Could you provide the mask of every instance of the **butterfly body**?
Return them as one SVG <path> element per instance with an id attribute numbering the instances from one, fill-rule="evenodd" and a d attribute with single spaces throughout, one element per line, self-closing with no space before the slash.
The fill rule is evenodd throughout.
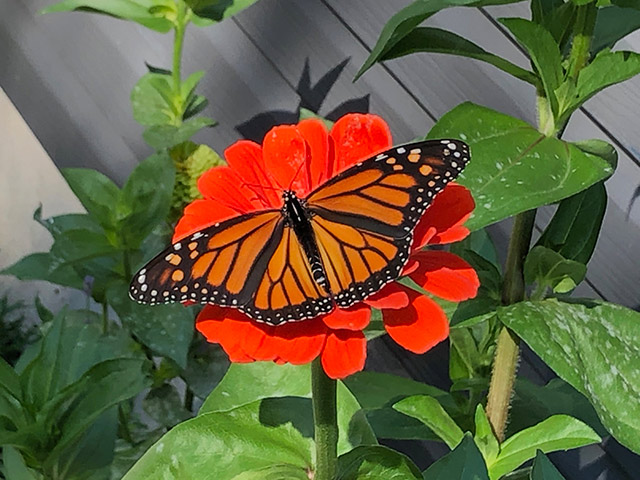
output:
<path id="1" fill-rule="evenodd" d="M 137 302 L 150 304 L 191 301 L 236 308 L 255 320 L 274 325 L 311 318 L 330 312 L 336 307 L 347 308 L 378 292 L 384 285 L 398 278 L 409 259 L 414 230 L 423 214 L 438 193 L 461 172 L 469 159 L 468 145 L 456 140 L 430 140 L 396 147 L 344 170 L 301 199 L 292 190 L 283 191 L 283 208 L 257 211 L 214 224 L 177 242 L 156 257 L 137 273 L 131 284 L 130 295 Z"/>
<path id="2" fill-rule="evenodd" d="M 294 191 L 286 190 L 283 194 L 283 214 L 288 224 L 293 230 L 304 251 L 310 266 L 313 280 L 330 294 L 330 287 L 327 280 L 327 275 L 322 262 L 319 250 L 311 224 L 311 215 Z"/>

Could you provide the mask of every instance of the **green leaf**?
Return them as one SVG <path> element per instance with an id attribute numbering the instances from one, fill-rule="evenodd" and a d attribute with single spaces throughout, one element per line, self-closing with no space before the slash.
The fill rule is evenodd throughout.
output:
<path id="1" fill-rule="evenodd" d="M 218 345 L 202 341 L 194 347 L 190 349 L 187 367 L 182 373 L 182 377 L 195 395 L 203 399 L 207 398 L 214 388 L 221 380 L 228 369 L 230 364 L 228 357 L 222 348 Z"/>
<path id="2" fill-rule="evenodd" d="M 373 372 L 359 372 L 346 378 L 344 382 L 366 412 L 367 419 L 378 438 L 401 439 L 422 439 L 437 440 L 438 438 L 428 427 L 418 420 L 393 409 L 392 405 L 402 399 L 414 395 L 429 395 L 438 399 L 448 411 L 453 412 L 458 409 L 454 399 L 449 393 L 432 386 L 409 379 L 388 374 Z"/>
<path id="3" fill-rule="evenodd" d="M 187 5 L 200 17 L 212 20 L 218 22 L 226 18 L 229 18 L 255 3 L 258 0 L 184 0 Z"/>
<path id="4" fill-rule="evenodd" d="M 572 2 L 564 2 L 560 0 L 532 0 L 531 6 L 532 18 L 533 22 L 541 25 L 550 32 L 552 36 L 558 45 L 561 52 L 564 52 L 572 33 L 572 27 L 574 23 L 574 18 L 576 10 L 576 5 Z"/>
<path id="5" fill-rule="evenodd" d="M 117 212 L 119 228 L 118 232 L 123 245 L 131 249 L 136 249 L 158 224 L 165 221 L 170 208 L 175 179 L 175 170 L 173 162 L 168 153 L 164 152 L 154 154 L 141 162 L 132 172 L 122 190 L 121 200 L 118 205 Z"/>
<path id="6" fill-rule="evenodd" d="M 170 428 L 183 421 L 191 417 L 190 413 L 184 408 L 183 403 L 175 387 L 169 384 L 164 384 L 159 387 L 152 389 L 145 397 L 142 403 L 142 407 L 149 416 L 161 425 L 165 427 Z"/>
<path id="7" fill-rule="evenodd" d="M 556 415 L 532 427 L 517 433 L 502 443 L 500 453 L 495 461 L 488 464 L 489 475 L 491 480 L 496 480 L 515 469 L 535 456 L 538 449 L 546 453 L 559 450 L 566 450 L 600 442 L 600 438 L 589 426 L 574 418 L 563 415 Z"/>
<path id="8" fill-rule="evenodd" d="M 79 398 L 64 414 L 62 424 L 58 426 L 61 432 L 61 437 L 49 454 L 47 462 L 53 463 L 62 451 L 77 440 L 98 418 L 103 412 L 125 400 L 129 399 L 136 395 L 149 385 L 145 371 L 147 364 L 146 359 L 121 358 L 102 362 L 89 369 L 75 384 L 68 387 L 70 391 L 81 389 L 82 393 Z"/>
<path id="9" fill-rule="evenodd" d="M 455 403 L 448 393 L 430 385 L 394 375 L 367 371 L 354 373 L 343 381 L 364 409 L 374 409 L 392 405 L 404 398 L 416 395 L 428 395 L 438 399 L 449 408 L 453 408 Z"/>
<path id="10" fill-rule="evenodd" d="M 156 149 L 170 148 L 188 140 L 203 128 L 216 126 L 217 122 L 207 117 L 195 117 L 185 121 L 180 126 L 170 125 L 154 125 L 147 128 L 143 133 L 144 140 L 151 146 Z"/>
<path id="11" fill-rule="evenodd" d="M 118 408 L 114 406 L 107 410 L 99 416 L 81 437 L 79 441 L 73 444 L 62 453 L 55 461 L 56 465 L 67 474 L 68 478 L 78 479 L 101 480 L 99 470 L 109 466 L 113 460 L 118 427 Z"/>
<path id="12" fill-rule="evenodd" d="M 455 382 L 462 379 L 469 379 L 477 376 L 476 368 L 480 353 L 475 339 L 471 331 L 467 328 L 458 328 L 450 332 L 450 355 L 449 374 L 452 381 Z"/>
<path id="13" fill-rule="evenodd" d="M 535 85 L 537 81 L 535 74 L 516 65 L 503 58 L 488 52 L 474 43 L 452 32 L 432 27 L 419 27 L 414 29 L 400 40 L 380 57 L 378 61 L 383 61 L 401 57 L 414 53 L 425 52 L 448 54 L 467 57 L 486 62 L 528 83 Z"/>
<path id="14" fill-rule="evenodd" d="M 131 93 L 131 99 L 134 119 L 143 126 L 162 125 L 176 125 L 181 120 L 182 114 L 180 110 L 181 98 L 176 98 L 176 94 L 173 90 L 172 81 L 171 77 L 164 74 L 152 73 L 148 73 L 139 79 Z"/>
<path id="15" fill-rule="evenodd" d="M 21 400 L 23 395 L 19 376 L 9 364 L 0 356 L 0 391 L 4 390 L 16 399 Z"/>
<path id="16" fill-rule="evenodd" d="M 569 415 L 582 421 L 591 427 L 601 436 L 607 435 L 607 432 L 600 421 L 595 410 L 586 397 L 566 382 L 558 378 L 550 380 L 546 385 L 540 386 L 536 385 L 524 379 L 517 379 L 510 414 L 509 423 L 507 427 L 507 436 L 532 426 L 553 415 L 562 414 Z"/>
<path id="17" fill-rule="evenodd" d="M 71 266 L 61 266 L 59 261 L 48 253 L 36 253 L 24 257 L 14 264 L 0 271 L 4 275 L 12 275 L 21 280 L 42 280 L 61 285 L 79 289 L 83 289 L 83 280 Z"/>
<path id="18" fill-rule="evenodd" d="M 538 302 L 524 302 L 499 309 L 500 319 L 513 330 L 563 379 L 572 385 L 589 399 L 606 428 L 619 442 L 640 453 L 640 404 L 633 399 L 640 397 L 640 372 L 636 367 L 637 347 L 640 343 L 640 313 L 615 304 L 591 302 L 587 305 L 563 303 L 552 298 Z"/>
<path id="19" fill-rule="evenodd" d="M 527 210 L 558 201 L 581 191 L 610 175 L 614 169 L 603 159 L 585 152 L 574 145 L 554 138 L 546 137 L 525 122 L 480 106 L 469 103 L 464 103 L 443 116 L 429 133 L 428 138 L 459 138 L 469 144 L 471 151 L 471 161 L 458 181 L 471 190 L 477 206 L 466 226 L 472 230 L 478 229 Z"/>
<path id="20" fill-rule="evenodd" d="M 267 467 L 243 472 L 233 478 L 233 480 L 280 480 L 284 479 L 291 480 L 309 480 L 309 475 L 306 469 L 301 468 L 297 466 L 281 464 L 283 465 L 274 465 Z"/>
<path id="21" fill-rule="evenodd" d="M 39 477 L 33 471 L 27 467 L 21 454 L 18 450 L 11 446 L 4 446 L 2 450 L 2 455 L 3 471 L 5 478 L 12 480 L 38 480 Z"/>
<path id="22" fill-rule="evenodd" d="M 217 411 L 224 411 L 266 398 L 295 397 L 311 398 L 310 369 L 309 365 L 295 366 L 287 364 L 279 365 L 269 362 L 247 364 L 232 364 L 226 375 L 201 406 L 200 414 Z M 356 414 L 361 408 L 357 400 L 340 381 L 337 391 L 339 437 L 338 442 L 338 454 L 343 453 L 360 444 L 375 444 L 376 440 L 365 418 Z M 306 408 L 307 419 L 312 418 L 310 402 L 306 404 L 300 404 L 300 408 Z"/>
<path id="23" fill-rule="evenodd" d="M 154 15 L 149 8 L 155 3 L 151 0 L 65 0 L 45 8 L 40 13 L 62 12 L 78 10 L 104 14 L 127 20 L 133 21 L 153 30 L 164 33 L 168 32 L 172 27 L 172 23 L 166 18 Z"/>
<path id="24" fill-rule="evenodd" d="M 604 89 L 610 86 L 627 80 L 640 73 L 640 54 L 629 51 L 620 51 L 612 52 L 606 49 L 599 52 L 593 60 L 580 71 L 577 81 L 577 95 L 576 104 L 580 105 Z"/>
<path id="25" fill-rule="evenodd" d="M 561 201 L 551 221 L 548 225 L 537 243 L 555 251 L 567 259 L 576 261 L 586 265 L 591 257 L 595 247 L 605 213 L 607 201 L 607 194 L 603 182 L 599 182 L 589 188 L 573 196 Z"/>
<path id="26" fill-rule="evenodd" d="M 229 411 L 204 413 L 195 418 L 176 426 L 151 447 L 125 476 L 123 480 L 144 480 L 155 478 L 182 480 L 188 478 L 214 478 L 218 480 L 232 479 L 243 472 L 278 465 L 286 464 L 300 468 L 310 470 L 312 454 L 311 442 L 300 434 L 289 422 L 276 425 L 265 423 L 263 419 L 270 416 L 268 402 L 261 400 Z"/>
<path id="27" fill-rule="evenodd" d="M 542 451 L 538 450 L 533 465 L 533 469 L 531 475 L 531 480 L 565 480 L 564 478 Z"/>
<path id="28" fill-rule="evenodd" d="M 617 168 L 618 158 L 617 150 L 608 142 L 598 139 L 589 139 L 571 143 L 584 152 L 590 154 L 597 156 L 605 160 L 614 171 Z"/>
<path id="29" fill-rule="evenodd" d="M 56 237 L 56 239 L 51 249 L 51 255 L 61 261 L 61 266 L 70 265 L 86 265 L 90 260 L 101 257 L 114 257 L 120 254 L 120 251 L 110 243 L 104 232 L 98 233 L 88 230 L 67 230 Z"/>
<path id="30" fill-rule="evenodd" d="M 89 214 L 70 214 L 60 215 L 44 219 L 41 216 L 41 206 L 34 213 L 33 219 L 47 229 L 54 238 L 68 230 L 89 230 L 98 233 L 103 231 L 103 229 L 97 221 Z"/>
<path id="31" fill-rule="evenodd" d="M 391 18 L 385 25 L 378 39 L 369 56 L 356 75 L 354 81 L 358 79 L 361 75 L 377 62 L 392 48 L 401 40 L 425 20 L 437 12 L 448 7 L 465 6 L 483 6 L 501 4 L 514 3 L 514 0 L 417 0 L 395 14 Z"/>
<path id="32" fill-rule="evenodd" d="M 34 301 L 38 315 L 38 316 L 43 324 L 51 321 L 55 316 L 52 311 L 47 308 L 42 302 L 39 296 L 40 295 L 36 295 L 35 301 Z"/>
<path id="33" fill-rule="evenodd" d="M 591 44 L 591 52 L 594 54 L 606 48 L 613 48 L 617 42 L 631 33 L 640 28 L 640 11 L 632 8 L 623 8 L 616 6 L 610 6 L 606 8 L 600 8 L 598 11 Z"/>
<path id="34" fill-rule="evenodd" d="M 482 405 L 478 403 L 475 413 L 475 431 L 474 440 L 487 464 L 491 464 L 497 457 L 500 450 L 500 446 L 487 417 L 484 409 Z"/>
<path id="35" fill-rule="evenodd" d="M 424 395 L 416 395 L 402 400 L 392 406 L 395 410 L 418 419 L 426 425 L 448 445 L 452 450 L 463 439 L 463 432 L 435 398 Z"/>
<path id="36" fill-rule="evenodd" d="M 556 293 L 567 293 L 572 290 L 585 278 L 586 272 L 586 265 L 572 260 L 567 260 L 560 254 L 550 249 L 543 246 L 536 246 L 529 253 L 526 258 L 524 266 L 524 277 L 527 284 L 537 284 L 539 288 L 545 289 L 549 287 Z"/>
<path id="37" fill-rule="evenodd" d="M 194 314 L 192 310 L 180 304 L 150 306 L 138 304 L 128 297 L 128 287 L 121 283 L 115 283 L 107 290 L 107 296 L 110 304 L 118 314 L 123 324 L 133 332 L 138 340 L 150 348 L 156 353 L 170 358 L 178 364 L 181 368 L 185 368 L 187 363 L 187 354 L 194 330 Z"/>
<path id="38" fill-rule="evenodd" d="M 89 214 L 95 218 L 105 229 L 110 230 L 114 229 L 114 221 L 112 215 L 112 208 L 117 202 L 120 194 L 120 190 L 109 178 L 97 171 L 92 169 L 78 168 L 64 168 L 62 173 L 69 186 L 80 201 Z"/>
<path id="39" fill-rule="evenodd" d="M 398 452 L 386 447 L 380 446 L 362 446 L 354 449 L 338 458 L 336 480 L 382 479 L 395 480 L 409 480 L 422 479 L 419 469 L 415 465 L 408 457 Z"/>
<path id="40" fill-rule="evenodd" d="M 555 92 L 563 80 L 562 57 L 558 45 L 549 31 L 542 26 L 531 21 L 519 18 L 503 18 L 498 21 L 506 26 L 527 51 L 537 74 L 540 76 L 546 95 L 550 102 L 554 114 L 558 115 L 558 103 Z"/>
<path id="41" fill-rule="evenodd" d="M 424 480 L 489 480 L 486 466 L 481 453 L 468 432 L 457 447 L 452 451 L 437 461 L 422 473 Z"/>
<path id="42" fill-rule="evenodd" d="M 67 384 L 64 378 L 63 367 L 60 363 L 62 350 L 64 346 L 61 340 L 67 319 L 65 310 L 61 310 L 52 321 L 50 327 L 42 341 L 38 356 L 27 366 L 21 376 L 21 384 L 24 395 L 25 403 L 38 410 L 52 397 Z"/>

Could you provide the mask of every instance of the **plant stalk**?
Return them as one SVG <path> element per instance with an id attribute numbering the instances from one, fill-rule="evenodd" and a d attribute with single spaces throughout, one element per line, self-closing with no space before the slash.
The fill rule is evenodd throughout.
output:
<path id="1" fill-rule="evenodd" d="M 182 84 L 181 77 L 181 66 L 183 45 L 186 28 L 189 21 L 188 16 L 188 8 L 183 1 L 178 1 L 177 9 L 177 13 L 174 30 L 174 40 L 172 66 L 172 79 L 174 95 L 174 103 L 177 111 L 176 122 L 181 125 L 183 110 L 181 88 Z"/>
<path id="2" fill-rule="evenodd" d="M 337 459 L 337 441 L 338 437 L 336 397 L 336 381 L 328 377 L 324 371 L 319 357 L 313 361 L 311 369 L 312 396 L 314 421 L 316 452 L 316 463 L 314 480 L 333 480 L 335 476 Z"/>
<path id="3" fill-rule="evenodd" d="M 102 305 L 102 331 L 103 335 L 107 335 L 108 333 L 108 303 L 105 301 Z"/>
<path id="4" fill-rule="evenodd" d="M 504 440 L 509 408 L 519 359 L 519 338 L 505 327 L 503 327 L 498 337 L 494 359 L 486 410 L 487 416 L 499 441 Z M 502 295 L 503 304 L 509 305 L 522 301 L 525 295 L 525 286 L 523 272 L 524 261 L 529 249 L 537 210 L 533 209 L 522 213 L 516 216 L 509 244 Z"/>

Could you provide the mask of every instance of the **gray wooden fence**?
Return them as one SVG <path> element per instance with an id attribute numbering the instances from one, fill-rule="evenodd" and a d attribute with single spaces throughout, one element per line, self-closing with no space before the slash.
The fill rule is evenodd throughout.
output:
<path id="1" fill-rule="evenodd" d="M 482 62 L 441 55 L 416 55 L 375 66 L 354 84 L 354 74 L 367 57 L 384 23 L 410 0 L 262 0 L 233 19 L 205 29 L 190 28 L 185 43 L 184 72 L 207 71 L 199 90 L 211 101 L 205 113 L 221 123 L 195 138 L 220 152 L 239 137 L 259 137 L 271 124 L 295 121 L 300 105 L 326 115 L 348 110 L 369 110 L 383 116 L 390 124 L 397 143 L 424 135 L 441 115 L 467 99 L 535 123 L 535 98 L 533 88 Z M 94 167 L 121 183 L 136 163 L 152 152 L 141 138 L 142 129 L 133 119 L 128 96 L 136 80 L 146 72 L 145 63 L 165 67 L 170 64 L 171 38 L 116 19 L 79 13 L 41 16 L 37 12 L 51 0 L 0 0 L 0 83 L 57 166 Z M 574 115 L 564 135 L 569 139 L 601 138 L 615 144 L 620 155 L 618 170 L 607 184 L 610 196 L 602 233 L 585 282 L 577 289 L 580 295 L 599 297 L 631 307 L 640 305 L 640 206 L 634 202 L 640 187 L 640 137 L 637 133 L 640 107 L 640 77 L 601 93 Z M 429 24 L 452 30 L 522 66 L 527 66 L 526 57 L 496 20 L 502 16 L 528 16 L 526 3 L 481 9 L 459 8 L 444 11 L 429 20 Z M 640 459 L 610 439 L 599 445 L 551 457 L 569 479 L 615 479 L 640 478 Z M 368 366 L 373 369 L 403 374 L 446 387 L 446 344 L 425 356 L 413 356 L 383 340 L 373 343 Z M 527 350 L 523 367 L 529 377 L 541 383 L 553 375 Z M 430 444 L 426 454 L 414 443 L 400 442 L 423 466 L 443 451 Z M 494 238 L 503 245 L 508 233 L 509 221 L 492 229 Z M 640 33 L 623 40 L 617 47 L 640 50 Z M 547 207 L 538 214 L 538 231 L 548 222 L 553 210 Z M 14 162 L 29 162 L 29 158 L 14 158 Z"/>

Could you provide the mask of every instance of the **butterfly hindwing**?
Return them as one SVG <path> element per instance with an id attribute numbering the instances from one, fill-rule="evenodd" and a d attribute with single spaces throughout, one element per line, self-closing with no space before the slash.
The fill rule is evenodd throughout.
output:
<path id="1" fill-rule="evenodd" d="M 337 306 L 348 307 L 378 291 L 387 283 L 399 277 L 410 253 L 413 231 L 422 215 L 445 185 L 458 176 L 469 160 L 468 145 L 456 140 L 434 140 L 414 143 L 396 147 L 349 168 L 312 192 L 306 199 L 307 207 L 312 214 L 311 222 Z"/>

